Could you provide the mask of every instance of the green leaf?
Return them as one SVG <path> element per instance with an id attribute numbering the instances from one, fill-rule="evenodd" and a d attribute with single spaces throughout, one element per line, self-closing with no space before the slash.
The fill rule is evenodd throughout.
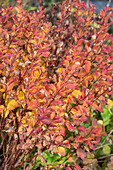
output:
<path id="1" fill-rule="evenodd" d="M 52 157 L 48 157 L 47 160 L 47 165 L 52 164 L 53 164 L 54 161 Z"/>
<path id="2" fill-rule="evenodd" d="M 75 105 L 75 104 L 70 102 L 70 104 L 73 108 Z"/>
<path id="3" fill-rule="evenodd" d="M 30 7 L 28 10 L 28 12 L 32 10 L 34 11 L 38 8 L 36 7 Z"/>
<path id="4" fill-rule="evenodd" d="M 103 113 L 101 113 L 101 118 L 102 116 L 104 126 L 108 125 L 110 121 L 111 115 L 107 107 L 106 107 L 104 108 L 103 109 Z"/>
<path id="5" fill-rule="evenodd" d="M 53 153 L 53 158 L 54 162 L 59 159 L 60 159 L 61 156 L 55 153 Z"/>
<path id="6" fill-rule="evenodd" d="M 61 156 L 57 155 L 59 154 L 53 153 L 53 155 L 51 154 L 47 151 L 45 151 L 42 155 L 47 161 L 47 165 L 52 164 L 53 165 L 57 165 L 60 163 L 58 162 L 55 163 L 55 161 L 61 158 Z M 38 162 L 39 164 L 39 160 L 41 162 L 41 159 L 39 158 L 37 158 L 37 162 L 36 163 Z M 41 163 L 44 167 L 45 165 L 45 163 Z"/>
<path id="7" fill-rule="evenodd" d="M 74 8 L 71 8 L 71 9 L 72 14 L 75 10 Z"/>
<path id="8" fill-rule="evenodd" d="M 111 148 L 107 145 L 103 147 L 103 152 L 106 156 L 107 155 L 111 153 Z"/>

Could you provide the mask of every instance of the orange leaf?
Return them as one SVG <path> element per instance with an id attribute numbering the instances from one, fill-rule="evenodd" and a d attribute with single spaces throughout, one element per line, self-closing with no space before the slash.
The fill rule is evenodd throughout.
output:
<path id="1" fill-rule="evenodd" d="M 102 9 L 100 12 L 100 16 L 103 17 L 105 17 L 105 11 Z"/>
<path id="2" fill-rule="evenodd" d="M 0 113 L 4 111 L 3 110 L 6 108 L 2 105 L 0 105 Z"/>
<path id="3" fill-rule="evenodd" d="M 90 61 L 85 61 L 85 69 L 88 73 L 90 71 L 91 63 Z"/>
<path id="4" fill-rule="evenodd" d="M 35 45 L 37 45 L 37 41 L 35 40 L 29 40 L 29 43 L 31 43 Z"/>
<path id="5" fill-rule="evenodd" d="M 59 135 L 59 137 L 58 135 L 55 139 L 56 142 L 62 142 L 63 141 L 63 137 Z"/>
<path id="6" fill-rule="evenodd" d="M 28 106 L 28 109 L 36 109 L 37 107 L 37 101 L 38 100 L 35 99 L 31 100 L 31 101 Z"/>
<path id="7" fill-rule="evenodd" d="M 60 132 L 61 135 L 65 136 L 65 128 L 63 127 L 61 127 Z"/>
<path id="8" fill-rule="evenodd" d="M 65 148 L 60 146 L 57 148 L 58 155 L 59 154 L 61 156 L 65 155 Z"/>
<path id="9" fill-rule="evenodd" d="M 76 43 L 78 36 L 76 32 L 75 33 L 74 38 Z"/>
<path id="10" fill-rule="evenodd" d="M 73 148 L 77 149 L 77 144 L 73 143 L 70 143 L 75 147 Z"/>

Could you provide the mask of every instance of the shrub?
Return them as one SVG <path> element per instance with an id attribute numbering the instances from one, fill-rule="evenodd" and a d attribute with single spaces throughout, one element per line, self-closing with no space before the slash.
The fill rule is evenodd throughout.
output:
<path id="1" fill-rule="evenodd" d="M 68 170 L 72 168 L 78 169 L 90 167 L 91 168 L 96 167 L 97 163 L 94 157 L 94 151 L 99 142 L 101 137 L 105 134 L 98 125 L 97 120 L 91 117 L 91 110 L 103 112 L 102 107 L 108 104 L 108 98 L 113 92 L 112 73 L 113 37 L 107 31 L 109 26 L 108 21 L 111 9 L 107 7 L 99 13 L 98 29 L 92 26 L 95 7 L 91 3 L 89 9 L 87 9 L 84 2 L 80 3 L 76 0 L 70 1 L 63 1 L 62 4 L 57 4 L 59 12 L 55 14 L 55 6 L 52 6 L 50 15 L 53 17 L 52 24 L 49 20 L 49 16 L 45 17 L 43 7 L 39 6 L 39 13 L 24 11 L 20 0 L 16 7 L 2 7 L 0 11 L 0 97 L 0 115 L 1 123 L 0 127 L 1 145 L 1 169 L 19 169 L 23 168 L 30 169 L 35 162 L 38 161 L 37 166 L 49 169 L 53 169 L 64 168 Z M 53 160 L 48 160 L 47 155 Z M 110 45 L 106 44 L 108 39 Z"/>

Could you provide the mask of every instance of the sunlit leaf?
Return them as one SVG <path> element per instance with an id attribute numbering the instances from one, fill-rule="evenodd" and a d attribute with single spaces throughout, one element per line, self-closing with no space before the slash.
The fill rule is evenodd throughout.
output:
<path id="1" fill-rule="evenodd" d="M 65 155 L 65 148 L 60 146 L 57 148 L 57 153 L 61 156 Z"/>
<path id="2" fill-rule="evenodd" d="M 18 102 L 13 99 L 13 100 L 10 101 L 7 106 L 7 110 L 13 110 L 19 106 Z"/>
<path id="3" fill-rule="evenodd" d="M 9 111 L 8 109 L 5 113 L 5 119 L 8 115 L 9 113 Z"/>
<path id="4" fill-rule="evenodd" d="M 113 101 L 109 99 L 108 100 L 109 106 L 112 107 L 113 107 Z"/>

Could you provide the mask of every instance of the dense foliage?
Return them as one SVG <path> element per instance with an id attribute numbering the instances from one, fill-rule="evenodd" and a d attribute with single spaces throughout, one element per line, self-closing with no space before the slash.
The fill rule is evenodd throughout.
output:
<path id="1" fill-rule="evenodd" d="M 95 8 L 91 3 L 89 8 L 87 9 L 84 2 L 80 3 L 76 0 L 65 0 L 61 4 L 53 5 L 49 14 L 45 16 L 44 8 L 40 6 L 38 12 L 28 12 L 24 10 L 20 0 L 16 7 L 2 7 L 0 11 L 0 122 L 1 152 L 0 161 L 2 169 L 34 169 L 38 167 L 48 169 L 66 169 L 66 170 L 86 168 L 96 168 L 98 165 L 95 157 L 94 152 L 101 139 L 106 134 L 102 125 L 97 119 L 93 117 L 92 113 L 98 113 L 105 114 L 105 106 L 113 102 L 108 98 L 113 94 L 113 67 L 112 62 L 113 50 L 113 36 L 107 33 L 109 25 L 108 20 L 111 15 L 111 8 L 105 7 L 105 9 L 100 11 L 99 20 L 97 22 L 98 28 L 93 26 Z"/>

